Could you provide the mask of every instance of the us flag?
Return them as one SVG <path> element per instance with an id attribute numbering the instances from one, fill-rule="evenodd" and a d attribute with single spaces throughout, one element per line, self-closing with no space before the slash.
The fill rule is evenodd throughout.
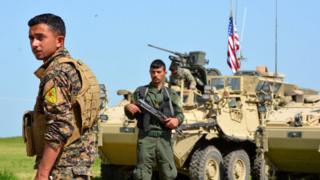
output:
<path id="1" fill-rule="evenodd" d="M 238 58 L 237 57 L 237 51 L 240 49 L 239 36 L 237 33 L 236 27 L 234 26 L 232 14 L 229 19 L 228 34 L 228 51 L 227 56 L 228 54 L 227 62 L 233 73 L 237 72 L 240 68 L 240 63 Z"/>

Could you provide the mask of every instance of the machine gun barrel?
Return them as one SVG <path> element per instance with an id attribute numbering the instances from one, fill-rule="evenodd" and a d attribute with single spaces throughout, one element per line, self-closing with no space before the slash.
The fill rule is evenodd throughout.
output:
<path id="1" fill-rule="evenodd" d="M 182 57 L 186 57 L 187 56 L 182 53 L 177 52 L 166 49 L 159 47 L 149 44 L 147 45 L 150 47 L 164 51 L 178 56 L 184 58 Z"/>

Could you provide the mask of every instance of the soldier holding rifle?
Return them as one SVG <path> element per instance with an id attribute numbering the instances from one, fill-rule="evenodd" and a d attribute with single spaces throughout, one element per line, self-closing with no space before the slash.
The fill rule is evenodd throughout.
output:
<path id="1" fill-rule="evenodd" d="M 171 130 L 176 128 L 184 121 L 184 115 L 183 115 L 179 97 L 176 92 L 164 86 L 166 72 L 166 66 L 162 60 L 156 59 L 150 64 L 150 70 L 151 82 L 147 85 L 139 87 L 134 91 L 132 103 L 125 106 L 126 115 L 131 119 L 136 118 L 138 121 L 139 135 L 137 145 L 137 165 L 134 172 L 134 178 L 141 180 L 151 180 L 153 165 L 157 164 L 160 174 L 160 179 L 170 180 L 175 179 L 177 175 L 177 171 L 175 166 L 171 142 Z M 156 109 L 165 114 L 167 118 L 162 121 L 155 116 L 144 110 L 135 104 L 140 98 Z"/>

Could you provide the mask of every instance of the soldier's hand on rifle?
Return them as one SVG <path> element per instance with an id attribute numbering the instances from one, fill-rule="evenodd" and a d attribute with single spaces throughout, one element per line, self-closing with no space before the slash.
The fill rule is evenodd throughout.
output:
<path id="1" fill-rule="evenodd" d="M 141 112 L 140 108 L 136 105 L 131 103 L 132 104 L 128 104 L 125 106 L 126 110 L 133 114 L 137 113 L 141 113 Z"/>
<path id="2" fill-rule="evenodd" d="M 178 127 L 179 123 L 179 120 L 176 118 L 168 118 L 163 122 L 165 122 L 165 126 L 170 129 L 174 129 Z"/>

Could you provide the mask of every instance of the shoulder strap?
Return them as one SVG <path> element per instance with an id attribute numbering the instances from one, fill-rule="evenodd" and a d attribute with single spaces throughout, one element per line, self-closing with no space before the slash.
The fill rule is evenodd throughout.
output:
<path id="1" fill-rule="evenodd" d="M 146 95 L 147 95 L 149 87 L 148 89 L 148 85 L 144 85 L 146 86 L 140 86 L 138 89 L 139 93 L 139 97 L 138 98 L 145 100 Z"/>
<path id="2" fill-rule="evenodd" d="M 169 100 L 169 104 L 171 115 L 174 116 L 173 106 L 172 103 L 171 96 L 169 92 L 171 92 L 169 91 L 171 90 L 166 87 L 164 87 L 164 89 L 165 93 Z"/>

